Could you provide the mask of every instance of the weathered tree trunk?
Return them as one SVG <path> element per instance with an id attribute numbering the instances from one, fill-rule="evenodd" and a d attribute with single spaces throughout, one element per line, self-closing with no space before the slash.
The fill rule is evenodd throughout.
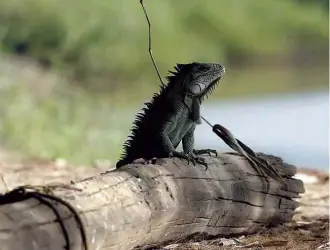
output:
<path id="1" fill-rule="evenodd" d="M 299 193 L 304 192 L 303 183 L 299 180 L 291 178 L 296 172 L 296 167 L 284 163 L 279 158 L 262 155 L 273 163 L 287 182 L 289 190 L 284 189 L 278 182 L 260 176 L 242 156 L 231 154 L 220 154 L 218 158 L 212 157 L 206 157 L 209 164 L 208 170 L 199 165 L 194 166 L 178 159 L 158 159 L 154 165 L 143 165 L 135 164 L 126 166 L 119 170 L 115 170 L 68 185 L 71 188 L 58 187 L 54 188 L 54 194 L 73 205 L 79 212 L 85 226 L 90 249 L 114 250 L 127 249 L 170 241 L 197 233 L 208 235 L 218 235 L 227 236 L 235 234 L 248 234 L 253 233 L 267 226 L 273 226 L 291 220 L 294 210 L 298 205 L 292 198 L 299 197 Z M 45 249 L 57 250 L 64 249 L 65 241 L 58 221 L 52 210 L 44 204 L 33 198 L 22 201 L 15 201 L 9 199 L 5 202 L 3 196 L 0 208 L 0 248 L 14 250 Z M 56 204 L 67 230 L 72 249 L 81 249 L 81 237 L 77 224 L 72 215 L 64 205 Z"/>

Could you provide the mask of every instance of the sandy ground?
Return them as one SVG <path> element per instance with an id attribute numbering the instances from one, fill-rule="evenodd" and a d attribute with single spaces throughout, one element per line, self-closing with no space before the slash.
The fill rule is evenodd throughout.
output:
<path id="1" fill-rule="evenodd" d="M 262 230 L 258 234 L 229 239 L 219 238 L 205 240 L 201 238 L 193 239 L 188 242 L 177 242 L 173 244 L 165 246 L 160 246 L 152 249 L 197 250 L 205 249 L 208 250 L 223 249 L 223 250 L 240 248 L 257 250 L 262 249 L 267 249 L 271 250 L 280 249 L 308 250 L 315 249 L 330 249 L 329 238 L 329 174 L 304 169 L 300 169 L 296 177 L 302 179 L 305 184 L 305 192 L 300 199 L 301 205 L 297 210 L 292 222 L 288 224 L 275 228 Z M 55 183 L 67 183 L 71 180 L 79 180 L 91 176 L 99 174 L 105 170 L 105 167 L 95 167 L 73 166 L 66 164 L 65 160 L 60 159 L 53 162 L 45 161 L 37 159 L 16 163 L 12 161 L 1 159 L 0 164 L 1 177 L 0 186 L 0 191 L 3 193 L 19 185 L 28 184 L 37 185 Z"/>

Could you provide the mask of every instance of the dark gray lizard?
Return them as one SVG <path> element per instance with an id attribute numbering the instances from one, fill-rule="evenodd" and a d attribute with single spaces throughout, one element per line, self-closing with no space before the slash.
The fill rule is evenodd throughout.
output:
<path id="1" fill-rule="evenodd" d="M 116 165 L 117 168 L 130 163 L 137 159 L 143 159 L 147 161 L 156 158 L 178 157 L 192 162 L 202 164 L 206 166 L 204 158 L 197 155 L 208 153 L 209 154 L 217 152 L 211 149 L 194 150 L 194 133 L 196 125 L 201 123 L 200 106 L 206 96 L 212 92 L 219 82 L 225 71 L 224 66 L 214 63 L 199 63 L 195 62 L 188 64 L 177 64 L 176 69 L 171 75 L 167 77 L 169 84 L 160 86 L 161 89 L 159 94 L 155 94 L 150 102 L 145 103 L 146 106 L 137 115 L 131 130 L 131 134 L 124 145 L 124 152 L 121 158 Z M 183 152 L 176 151 L 176 149 L 182 140 Z"/>
<path id="2" fill-rule="evenodd" d="M 204 98 L 213 90 L 225 71 L 225 68 L 219 64 L 202 63 L 182 64 L 178 64 L 176 68 L 177 72 L 170 72 L 174 75 L 168 77 L 168 85 L 164 84 L 152 55 L 151 44 L 151 25 L 146 11 L 143 4 L 143 0 L 139 0 L 145 14 L 148 23 L 149 33 L 149 53 L 156 71 L 161 83 L 161 89 L 160 94 L 155 94 L 151 102 L 146 103 L 143 113 L 138 114 L 132 128 L 132 133 L 124 145 L 124 152 L 116 166 L 117 168 L 141 158 L 147 161 L 148 163 L 149 159 L 175 156 L 195 162 L 205 165 L 207 167 L 203 158 L 196 156 L 205 153 L 218 153 L 214 150 L 209 149 L 199 150 L 194 150 L 194 134 L 195 126 L 201 123 L 201 118 L 209 124 L 214 132 L 229 146 L 236 151 L 247 158 L 251 165 L 258 169 L 285 185 L 285 182 L 273 166 L 265 160 L 257 156 L 252 149 L 239 140 L 235 138 L 229 130 L 219 124 L 213 126 L 204 118 L 200 114 L 200 105 Z M 181 140 L 183 145 L 183 152 L 175 151 Z"/>
<path id="3" fill-rule="evenodd" d="M 198 163 L 207 167 L 204 158 L 197 156 L 206 153 L 210 154 L 212 153 L 216 154 L 216 150 L 208 149 L 194 150 L 194 133 L 196 125 L 201 124 L 200 106 L 205 97 L 209 95 L 219 82 L 225 71 L 225 67 L 219 64 L 193 62 L 190 64 L 179 64 L 175 67 L 176 71 L 170 73 L 174 74 L 167 77 L 168 81 L 168 85 L 160 85 L 161 90 L 159 94 L 155 94 L 153 98 L 150 102 L 145 103 L 146 107 L 142 109 L 143 112 L 138 113 L 131 130 L 131 134 L 124 145 L 124 152 L 121 158 L 116 165 L 117 168 L 133 162 L 138 159 L 143 159 L 143 163 L 155 158 L 177 157 L 188 160 L 188 162 Z M 256 155 L 254 151 L 233 136 L 231 132 L 219 124 L 213 126 L 210 124 L 213 128 L 213 130 L 227 145 L 242 155 L 246 157 L 253 167 L 285 185 L 284 181 L 271 164 Z M 175 151 L 181 141 L 182 142 L 183 152 Z"/>

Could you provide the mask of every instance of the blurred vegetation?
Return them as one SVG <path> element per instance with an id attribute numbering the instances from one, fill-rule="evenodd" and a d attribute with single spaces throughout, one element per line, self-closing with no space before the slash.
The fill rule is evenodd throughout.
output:
<path id="1" fill-rule="evenodd" d="M 1 81 L 0 98 L 0 146 L 4 146 L 9 150 L 28 157 L 47 159 L 65 158 L 74 163 L 89 163 L 96 159 L 115 159 L 121 151 L 121 145 L 130 127 L 130 117 L 122 114 L 127 108 L 122 109 L 124 102 L 110 100 L 105 97 L 95 96 L 95 94 L 88 95 L 83 91 L 69 85 L 64 78 L 49 72 L 44 72 L 35 63 L 28 61 L 19 61 L 7 58 L 6 62 L 0 61 L 0 77 Z"/>
<path id="2" fill-rule="evenodd" d="M 147 24 L 138 0 L 110 0 L 99 0 L 84 2 L 77 0 L 26 0 L 22 1 L 0 1 L 0 51 L 7 53 L 15 53 L 36 59 L 46 67 L 51 67 L 71 77 L 83 85 L 90 85 L 115 90 L 124 86 L 131 87 L 143 82 L 148 83 L 157 81 L 147 53 Z M 252 1 L 230 0 L 214 0 L 202 1 L 198 0 L 182 1 L 171 0 L 163 1 L 147 0 L 145 1 L 153 26 L 153 50 L 160 68 L 164 72 L 172 67 L 178 62 L 205 61 L 221 61 L 227 66 L 245 63 L 249 63 L 251 59 L 259 55 L 281 55 L 286 56 L 297 47 L 317 49 L 328 45 L 328 14 L 323 5 L 305 1 L 283 0 L 256 0 Z"/>
<path id="3" fill-rule="evenodd" d="M 75 163 L 88 163 L 95 158 L 109 158 L 115 160 L 121 151 L 121 146 L 131 126 L 132 114 L 141 108 L 142 100 L 147 100 L 158 87 L 158 80 L 148 55 L 147 24 L 138 0 L 97 0 L 84 2 L 76 0 L 26 0 L 22 1 L 0 1 L 0 144 L 29 156 L 48 158 L 64 157 Z M 228 98 L 238 96 L 261 95 L 269 93 L 289 92 L 328 88 L 328 1 L 296 0 L 255 0 L 251 1 L 233 0 L 182 1 L 170 0 L 144 0 L 153 26 L 153 53 L 163 74 L 177 63 L 185 63 L 193 61 L 217 61 L 226 65 L 226 73 L 220 90 L 214 92 L 214 97 Z M 7 59 L 14 56 L 15 60 Z"/>

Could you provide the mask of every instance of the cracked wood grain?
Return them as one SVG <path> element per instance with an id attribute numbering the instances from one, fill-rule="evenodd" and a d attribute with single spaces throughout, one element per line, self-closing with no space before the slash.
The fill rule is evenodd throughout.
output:
<path id="1" fill-rule="evenodd" d="M 305 191 L 301 181 L 292 178 L 296 171 L 295 167 L 284 163 L 281 159 L 273 156 L 261 155 L 271 161 L 288 184 L 288 189 L 283 188 L 277 181 L 260 176 L 243 157 L 233 154 L 221 154 L 217 157 L 206 157 L 209 167 L 206 172 L 203 166 L 188 165 L 179 159 L 158 159 L 154 165 L 131 164 L 120 169 L 107 172 L 72 184 L 70 189 L 59 187 L 53 192 L 76 207 L 82 217 L 86 229 L 90 250 L 127 250 L 136 247 L 168 242 L 198 233 L 212 236 L 217 235 L 224 236 L 255 233 L 266 226 L 273 226 L 290 221 L 296 208 L 300 205 L 294 199 Z M 57 250 L 64 249 L 65 242 L 54 214 L 45 206 L 33 199 L 0 206 L 0 241 L 1 249 L 8 250 L 16 249 L 37 250 Z M 71 249 L 80 250 L 81 239 L 77 225 L 68 209 L 58 204 L 61 216 L 70 234 Z"/>

